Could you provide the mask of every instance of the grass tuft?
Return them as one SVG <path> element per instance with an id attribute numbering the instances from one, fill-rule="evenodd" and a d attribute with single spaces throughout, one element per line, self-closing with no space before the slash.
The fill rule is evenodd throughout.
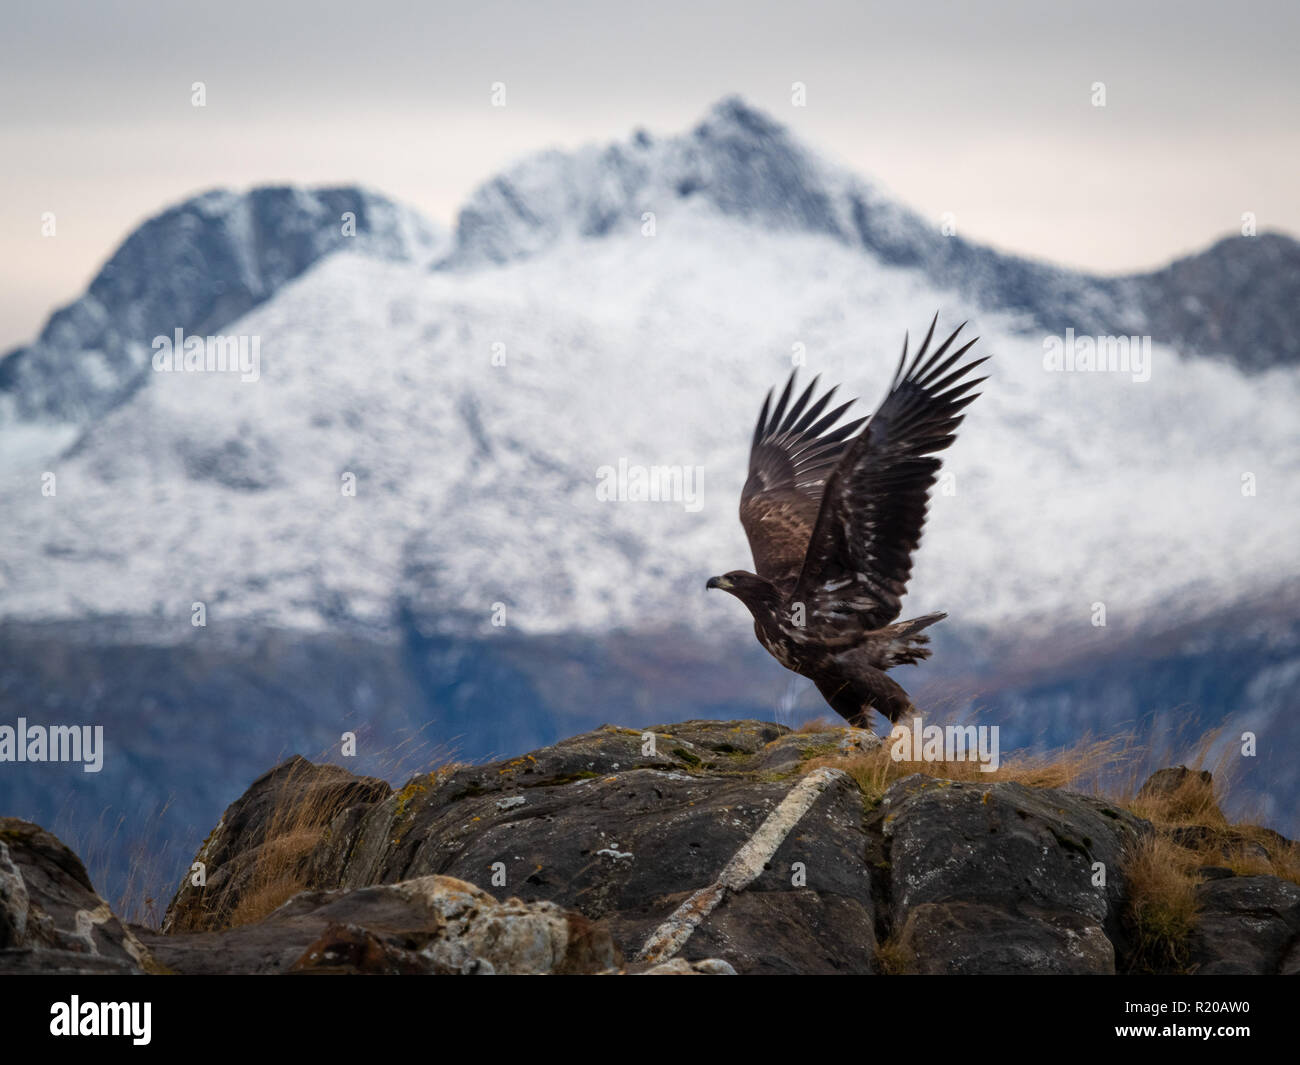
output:
<path id="1" fill-rule="evenodd" d="M 1188 962 L 1188 940 L 1195 927 L 1198 910 L 1196 888 L 1200 881 L 1195 872 L 1195 857 L 1166 836 L 1157 833 L 1140 838 L 1129 850 L 1123 869 L 1127 884 L 1125 922 L 1135 941 L 1128 967 L 1133 971 L 1152 973 L 1186 973 Z"/>

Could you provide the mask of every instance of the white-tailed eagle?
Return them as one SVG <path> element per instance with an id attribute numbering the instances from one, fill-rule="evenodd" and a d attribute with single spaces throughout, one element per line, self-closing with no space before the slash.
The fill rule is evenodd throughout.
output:
<path id="1" fill-rule="evenodd" d="M 813 680 L 831 707 L 855 726 L 868 727 L 872 707 L 893 721 L 914 708 L 905 690 L 885 674 L 893 666 L 918 662 L 931 654 L 925 629 L 948 615 L 938 612 L 895 624 L 926 518 L 929 494 L 942 463 L 936 455 L 952 443 L 964 409 L 980 394 L 970 390 L 987 378 L 967 377 L 986 357 L 958 364 L 978 338 L 950 352 L 962 326 L 931 352 L 937 314 L 920 348 L 909 362 L 907 338 L 888 394 L 872 416 L 836 426 L 853 401 L 826 412 L 836 388 L 815 399 L 817 378 L 794 400 L 794 372 L 773 409 L 769 391 L 753 435 L 747 480 L 740 501 L 740 518 L 751 547 L 756 573 L 739 570 L 708 580 L 707 587 L 723 589 L 740 599 L 753 614 L 757 639 L 783 666 Z"/>

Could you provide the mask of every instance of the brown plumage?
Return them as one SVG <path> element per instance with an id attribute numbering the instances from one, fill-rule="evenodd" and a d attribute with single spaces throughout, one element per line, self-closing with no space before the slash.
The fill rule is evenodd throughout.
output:
<path id="1" fill-rule="evenodd" d="M 947 615 L 939 612 L 896 624 L 927 514 L 929 493 L 942 463 L 935 455 L 950 445 L 964 416 L 960 412 L 980 394 L 969 391 L 985 379 L 966 377 L 985 357 L 957 365 L 978 338 L 949 353 L 963 325 L 931 352 L 937 314 L 918 352 L 909 363 L 907 339 L 887 396 L 873 416 L 835 426 L 853 401 L 827 411 L 835 387 L 814 401 L 817 378 L 794 401 L 794 372 L 773 408 L 771 392 L 763 404 L 751 446 L 749 475 L 741 497 L 740 514 L 758 572 L 734 571 L 709 580 L 707 587 L 724 589 L 743 601 L 754 617 L 757 639 L 782 665 L 813 680 L 831 707 L 852 723 L 867 728 L 873 707 L 893 721 L 913 708 L 905 690 L 884 673 L 893 666 L 918 662 L 930 655 L 925 629 Z"/>

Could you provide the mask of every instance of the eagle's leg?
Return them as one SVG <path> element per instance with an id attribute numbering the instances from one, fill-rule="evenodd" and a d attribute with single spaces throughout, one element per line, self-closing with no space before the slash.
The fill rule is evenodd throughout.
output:
<path id="1" fill-rule="evenodd" d="M 905 689 L 882 672 L 876 671 L 875 683 L 879 692 L 876 699 L 876 707 L 890 720 L 891 724 L 895 723 L 902 717 L 917 713 L 916 709 Z"/>
<path id="2" fill-rule="evenodd" d="M 871 709 L 877 709 L 893 723 L 915 709 L 906 691 L 882 671 L 871 666 L 859 665 L 852 675 L 842 673 L 816 680 L 817 687 L 830 706 L 854 727 L 871 728 Z"/>

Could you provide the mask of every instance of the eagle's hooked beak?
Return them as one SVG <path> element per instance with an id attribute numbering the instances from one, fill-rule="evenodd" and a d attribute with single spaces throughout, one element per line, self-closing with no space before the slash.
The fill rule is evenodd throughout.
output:
<path id="1" fill-rule="evenodd" d="M 732 586 L 732 582 L 725 577 L 720 576 L 716 576 L 709 579 L 706 585 L 706 589 L 716 589 L 729 590 Z"/>

